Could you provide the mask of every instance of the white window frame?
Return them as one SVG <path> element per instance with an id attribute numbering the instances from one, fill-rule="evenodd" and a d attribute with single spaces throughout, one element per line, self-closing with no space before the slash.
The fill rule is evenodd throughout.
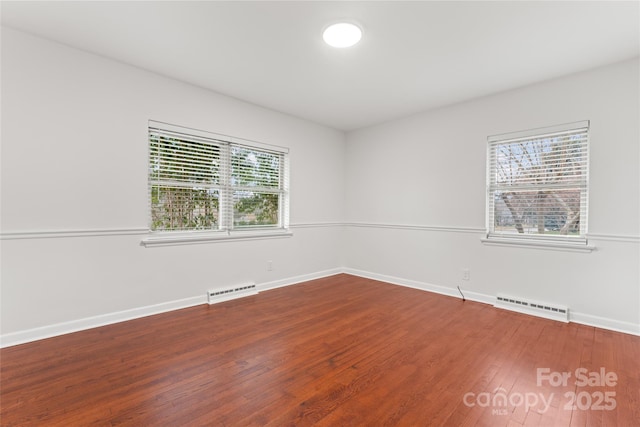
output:
<path id="1" fill-rule="evenodd" d="M 219 186 L 219 192 L 218 225 L 217 229 L 195 230 L 152 230 L 152 202 L 151 195 L 152 179 L 148 175 L 148 208 L 147 217 L 149 221 L 149 233 L 142 241 L 143 246 L 153 246 L 176 245 L 233 240 L 240 240 L 290 237 L 292 234 L 289 228 L 289 152 L 287 148 L 211 132 L 179 126 L 159 121 L 149 120 L 147 138 L 147 168 L 149 168 L 151 148 L 150 136 L 152 132 L 159 132 L 166 135 L 185 135 L 202 140 L 207 140 L 220 146 L 221 170 L 221 182 Z M 231 163 L 229 159 L 232 148 L 246 148 L 259 151 L 274 153 L 281 156 L 279 180 L 279 189 L 273 191 L 279 195 L 278 220 L 278 225 L 256 226 L 233 226 L 233 192 L 243 190 L 239 187 L 234 186 L 230 177 Z"/>
<path id="2" fill-rule="evenodd" d="M 581 121 L 559 125 L 490 136 L 487 139 L 486 198 L 486 236 L 480 240 L 487 245 L 510 246 L 556 250 L 583 252 L 591 252 L 595 247 L 588 244 L 587 235 L 588 217 L 589 173 L 589 141 L 590 121 Z M 581 177 L 579 186 L 581 199 L 580 214 L 580 231 L 578 236 L 556 235 L 501 232 L 495 229 L 494 211 L 495 207 L 495 195 L 497 191 L 504 191 L 504 184 L 497 183 L 497 148 L 501 145 L 537 140 L 547 137 L 560 136 L 574 132 L 584 132 L 586 136 L 584 144 L 586 158 L 583 164 L 585 170 Z M 519 191 L 534 191 L 547 188 L 549 184 L 528 184 L 520 186 Z"/>

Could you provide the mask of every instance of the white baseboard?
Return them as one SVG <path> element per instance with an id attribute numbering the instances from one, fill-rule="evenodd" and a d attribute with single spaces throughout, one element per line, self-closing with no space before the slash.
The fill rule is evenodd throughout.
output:
<path id="1" fill-rule="evenodd" d="M 349 268 L 344 268 L 344 273 L 412 288 L 454 297 L 461 298 L 461 296 L 456 288 L 451 288 L 418 281 L 401 278 Z M 640 324 L 636 324 L 582 313 L 578 313 L 570 311 L 570 322 L 577 323 L 598 328 L 640 336 Z M 495 296 L 470 291 L 462 289 L 467 300 L 493 305 L 495 302 Z"/>
<path id="2" fill-rule="evenodd" d="M 153 315 L 206 303 L 207 302 L 206 293 L 201 296 L 188 298 L 147 306 L 85 318 L 6 334 L 0 336 L 0 348 L 7 347 L 84 330 Z"/>
<path id="3" fill-rule="evenodd" d="M 7 347 L 111 324 L 207 303 L 206 295 L 203 291 L 203 295 L 147 306 L 91 317 L 0 335 L 0 348 Z M 462 298 L 457 289 L 418 281 L 349 268 L 335 268 L 308 274 L 301 275 L 264 283 L 258 285 L 259 291 L 265 291 L 343 273 L 425 291 L 457 298 Z M 570 312 L 570 321 L 581 324 L 633 335 L 640 336 L 640 325 L 632 323 L 582 313 Z M 493 305 L 496 297 L 463 289 L 465 298 L 472 301 Z"/>
<path id="4" fill-rule="evenodd" d="M 485 303 L 483 304 L 493 305 L 495 301 L 495 296 L 480 293 L 471 291 L 464 289 L 462 289 L 466 299 L 471 301 Z"/>
<path id="5" fill-rule="evenodd" d="M 570 312 L 570 322 L 596 327 L 613 331 L 625 333 L 633 335 L 640 336 L 640 324 L 636 324 L 592 315 L 582 313 Z"/>
<path id="6" fill-rule="evenodd" d="M 74 320 L 36 328 L 0 335 L 0 348 L 7 347 L 66 334 L 125 321 L 185 308 L 207 303 L 206 291 L 202 296 L 198 296 L 116 312 Z M 268 290 L 342 273 L 343 268 L 337 268 L 304 275 L 296 276 L 280 280 L 264 283 L 257 286 L 260 291 Z"/>
<path id="7" fill-rule="evenodd" d="M 461 299 L 462 297 L 457 288 L 452 288 L 439 285 L 391 276 L 354 269 L 347 268 L 343 271 L 348 274 L 380 281 L 388 283 L 421 290 L 436 293 Z M 492 304 L 496 298 L 462 289 L 465 299 L 488 304 Z"/>
<path id="8" fill-rule="evenodd" d="M 308 281 L 331 276 L 345 272 L 344 268 L 336 268 L 317 272 L 303 275 L 295 276 L 284 279 L 263 283 L 258 285 L 259 291 L 264 291 L 297 284 Z"/>

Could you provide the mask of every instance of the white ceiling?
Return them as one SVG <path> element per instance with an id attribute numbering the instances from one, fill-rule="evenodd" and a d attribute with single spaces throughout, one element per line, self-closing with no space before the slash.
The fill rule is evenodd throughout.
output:
<path id="1" fill-rule="evenodd" d="M 1 22 L 5 25 L 70 45 L 266 107 L 346 131 L 363 127 L 426 110 L 635 57 L 640 54 L 640 10 L 638 1 L 624 2 L 438 2 L 432 1 L 300 2 L 185 2 L 16 2 L 2 1 Z M 351 49 L 333 49 L 322 43 L 321 32 L 327 24 L 343 18 L 354 20 L 364 28 L 363 40 Z"/>

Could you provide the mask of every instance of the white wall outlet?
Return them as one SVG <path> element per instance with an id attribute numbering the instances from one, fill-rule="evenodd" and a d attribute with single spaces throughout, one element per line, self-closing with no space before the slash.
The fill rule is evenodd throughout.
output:
<path id="1" fill-rule="evenodd" d="M 470 271 L 468 268 L 464 268 L 462 271 L 462 280 L 467 281 L 471 280 L 470 279 Z"/>
<path id="2" fill-rule="evenodd" d="M 269 260 L 268 262 L 267 260 L 267 271 L 272 271 L 273 269 L 273 261 Z"/>

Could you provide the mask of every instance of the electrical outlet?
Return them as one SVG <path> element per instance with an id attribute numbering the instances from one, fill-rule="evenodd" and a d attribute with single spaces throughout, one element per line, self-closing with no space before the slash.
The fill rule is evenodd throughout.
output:
<path id="1" fill-rule="evenodd" d="M 272 271 L 273 269 L 273 262 L 271 261 L 267 261 L 267 271 Z"/>
<path id="2" fill-rule="evenodd" d="M 467 281 L 471 280 L 470 279 L 470 271 L 468 268 L 464 268 L 462 271 L 462 280 Z"/>

